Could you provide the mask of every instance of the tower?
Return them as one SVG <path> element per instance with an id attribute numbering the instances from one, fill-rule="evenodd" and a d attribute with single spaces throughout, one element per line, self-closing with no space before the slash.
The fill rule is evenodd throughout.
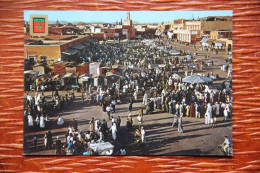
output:
<path id="1" fill-rule="evenodd" d="M 130 20 L 130 13 L 129 11 L 126 15 L 126 20 Z"/>

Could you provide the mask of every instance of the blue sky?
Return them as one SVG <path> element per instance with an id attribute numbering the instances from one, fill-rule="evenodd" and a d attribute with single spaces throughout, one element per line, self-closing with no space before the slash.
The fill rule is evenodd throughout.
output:
<path id="1" fill-rule="evenodd" d="M 60 20 L 58 21 L 79 22 L 79 21 L 86 22 L 96 22 L 113 23 L 117 21 L 124 20 L 126 16 L 127 11 L 39 11 L 26 10 L 24 13 L 24 20 L 28 22 L 30 18 L 30 14 L 44 14 L 48 15 L 48 21 L 55 21 Z M 131 19 L 139 23 L 155 23 L 166 22 L 170 20 L 181 19 L 179 18 L 189 19 L 193 19 L 191 18 L 197 19 L 198 17 L 217 16 L 233 16 L 233 10 L 226 10 L 224 11 L 130 11 Z"/>

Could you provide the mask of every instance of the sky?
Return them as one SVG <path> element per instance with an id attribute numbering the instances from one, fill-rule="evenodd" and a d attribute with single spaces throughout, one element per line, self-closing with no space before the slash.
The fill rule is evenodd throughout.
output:
<path id="1" fill-rule="evenodd" d="M 78 22 L 84 22 L 89 23 L 93 22 L 112 23 L 118 22 L 125 19 L 127 11 L 41 11 L 26 10 L 24 13 L 24 20 L 29 22 L 30 18 L 30 14 L 43 14 L 48 15 L 48 21 L 57 21 Z M 171 20 L 180 19 L 182 18 L 187 19 L 193 19 L 191 18 L 197 19 L 198 17 L 217 16 L 233 16 L 233 10 L 226 10 L 224 11 L 130 11 L 130 17 L 134 22 L 143 23 L 156 23 L 167 22 Z"/>

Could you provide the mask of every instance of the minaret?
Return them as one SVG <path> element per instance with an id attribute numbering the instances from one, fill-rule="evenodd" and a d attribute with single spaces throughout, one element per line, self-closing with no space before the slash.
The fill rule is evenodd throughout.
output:
<path id="1" fill-rule="evenodd" d="M 126 20 L 130 20 L 130 13 L 129 11 L 126 15 Z"/>

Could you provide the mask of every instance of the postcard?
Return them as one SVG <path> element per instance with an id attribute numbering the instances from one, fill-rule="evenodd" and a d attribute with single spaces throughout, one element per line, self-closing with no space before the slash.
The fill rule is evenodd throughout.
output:
<path id="1" fill-rule="evenodd" d="M 232 11 L 24 11 L 24 134 L 23 155 L 156 155 L 233 156 L 232 132 L 232 51 L 233 47 L 232 34 Z"/>

